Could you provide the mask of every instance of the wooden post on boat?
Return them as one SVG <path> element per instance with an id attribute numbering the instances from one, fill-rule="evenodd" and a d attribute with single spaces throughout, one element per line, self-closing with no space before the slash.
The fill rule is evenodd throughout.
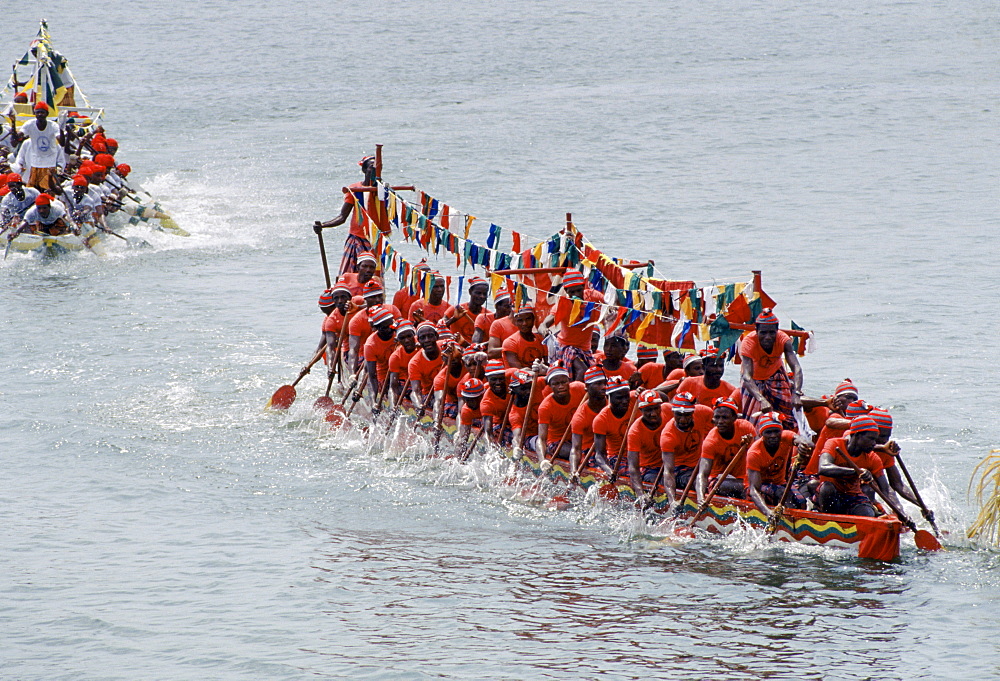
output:
<path id="1" fill-rule="evenodd" d="M 761 270 L 752 270 L 753 278 L 753 285 L 755 293 L 760 293 L 762 288 L 762 275 Z"/>

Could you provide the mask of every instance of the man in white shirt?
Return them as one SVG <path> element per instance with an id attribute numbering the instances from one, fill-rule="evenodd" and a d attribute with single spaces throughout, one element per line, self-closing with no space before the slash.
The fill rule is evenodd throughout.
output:
<path id="1" fill-rule="evenodd" d="M 44 191 L 53 191 L 58 183 L 58 176 L 65 164 L 65 154 L 58 138 L 59 132 L 58 127 L 47 120 L 49 108 L 44 102 L 37 102 L 34 107 L 35 120 L 24 123 L 20 132 L 29 138 L 21 145 L 14 166 L 15 171 L 28 176 L 28 185 Z"/>
<path id="2" fill-rule="evenodd" d="M 7 178 L 9 192 L 0 203 L 0 233 L 13 226 L 18 225 L 28 209 L 33 205 L 39 193 L 36 189 L 24 186 L 21 176 L 16 173 L 11 173 Z"/>
<path id="3" fill-rule="evenodd" d="M 25 226 L 34 233 L 44 233 L 54 236 L 69 232 L 69 225 L 66 219 L 66 210 L 60 202 L 54 202 L 50 195 L 42 193 L 35 200 L 35 205 L 28 209 L 24 216 L 24 221 L 21 232 Z"/>

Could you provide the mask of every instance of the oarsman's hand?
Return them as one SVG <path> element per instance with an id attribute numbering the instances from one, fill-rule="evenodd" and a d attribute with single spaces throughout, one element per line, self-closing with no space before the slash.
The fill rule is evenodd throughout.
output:
<path id="1" fill-rule="evenodd" d="M 639 388 L 642 383 L 642 377 L 640 373 L 637 372 L 632 374 L 629 378 L 629 387 L 634 390 Z"/>
<path id="2" fill-rule="evenodd" d="M 314 232 L 318 235 L 322 232 L 323 226 L 321 222 L 317 220 L 317 221 L 314 222 L 313 228 Z"/>
<path id="3" fill-rule="evenodd" d="M 423 311 L 419 309 L 415 310 L 411 310 L 411 314 L 415 320 L 418 324 L 426 320 Z"/>
<path id="4" fill-rule="evenodd" d="M 331 380 L 335 378 L 336 376 L 336 372 L 335 368 L 330 368 L 328 371 L 327 378 Z"/>
<path id="5" fill-rule="evenodd" d="M 301 377 L 306 375 L 310 373 L 311 368 L 308 366 L 304 366 L 301 370 L 299 376 Z"/>
<path id="6" fill-rule="evenodd" d="M 798 408 L 802 407 L 802 396 L 793 391 L 792 402 L 794 408 Z"/>
<path id="7" fill-rule="evenodd" d="M 886 451 L 894 457 L 899 455 L 901 449 L 897 442 L 891 439 L 885 446 Z"/>
<path id="8" fill-rule="evenodd" d="M 767 399 L 762 397 L 759 401 L 760 409 L 761 412 L 769 412 L 773 410 L 771 403 Z"/>
<path id="9" fill-rule="evenodd" d="M 651 493 L 644 491 L 638 495 L 637 502 L 641 508 L 645 508 L 650 505 L 652 498 Z"/>
<path id="10" fill-rule="evenodd" d="M 348 313 L 360 311 L 363 308 L 352 300 L 349 300 L 347 304 L 347 309 Z"/>
<path id="11" fill-rule="evenodd" d="M 540 470 L 544 473 L 548 473 L 552 468 L 551 462 L 546 459 L 543 459 L 540 465 Z"/>
<path id="12" fill-rule="evenodd" d="M 747 434 L 742 437 L 740 442 L 741 446 L 744 445 L 748 444 L 753 441 L 754 437 L 749 434 Z"/>
<path id="13" fill-rule="evenodd" d="M 921 511 L 923 516 L 928 522 L 933 523 L 935 519 L 935 515 L 931 509 L 926 508 Z"/>
<path id="14" fill-rule="evenodd" d="M 870 485 L 874 482 L 874 478 L 871 472 L 866 469 L 862 469 L 859 476 L 861 480 L 864 484 Z"/>

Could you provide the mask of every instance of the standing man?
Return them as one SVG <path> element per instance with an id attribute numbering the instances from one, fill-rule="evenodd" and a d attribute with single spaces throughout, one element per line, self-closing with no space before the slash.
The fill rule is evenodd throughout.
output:
<path id="1" fill-rule="evenodd" d="M 473 342 L 476 328 L 475 323 L 478 316 L 486 311 L 484 305 L 489 295 L 489 284 L 483 279 L 479 277 L 472 277 L 469 281 L 468 285 L 469 301 L 458 306 L 450 306 L 446 312 L 446 319 L 451 321 L 447 323 L 453 333 L 457 334 L 464 342 L 469 343 Z"/>
<path id="2" fill-rule="evenodd" d="M 740 350 L 742 361 L 742 398 L 743 414 L 773 411 L 779 412 L 786 428 L 794 427 L 793 408 L 801 406 L 802 388 L 802 369 L 794 350 L 791 338 L 778 328 L 779 321 L 770 308 L 764 308 L 755 321 L 755 330 L 746 336 L 741 343 Z M 783 358 L 793 373 L 792 385 L 783 364 Z"/>
<path id="3" fill-rule="evenodd" d="M 594 356 L 591 347 L 593 336 L 593 324 L 599 315 L 597 310 L 592 312 L 590 320 L 577 320 L 573 324 L 561 323 L 557 338 L 558 346 L 557 358 L 561 360 L 569 372 L 572 380 L 582 381 L 587 368 L 594 364 Z M 560 285 L 564 294 L 571 299 L 581 300 L 584 304 L 590 302 L 599 303 L 603 302 L 603 296 L 595 290 L 586 287 L 586 279 L 582 273 L 573 269 L 568 269 L 564 272 Z M 540 329 L 543 335 L 555 324 L 555 315 L 549 315 L 543 322 Z"/>
<path id="4" fill-rule="evenodd" d="M 59 129 L 47 120 L 49 109 L 45 102 L 38 102 L 33 109 L 35 120 L 25 123 L 21 129 L 21 133 L 29 138 L 21 146 L 15 162 L 15 170 L 28 176 L 28 185 L 45 192 L 53 192 L 58 186 L 58 177 L 66 163 L 64 151 L 58 139 Z"/>
<path id="5" fill-rule="evenodd" d="M 364 178 L 361 183 L 354 183 L 345 189 L 345 199 L 339 215 L 332 220 L 325 222 L 315 222 L 314 229 L 318 234 L 320 229 L 335 227 L 345 223 L 350 215 L 349 233 L 345 241 L 344 251 L 339 273 L 357 272 L 357 256 L 364 251 L 372 251 L 372 245 L 365 229 L 365 221 L 360 211 L 354 211 L 355 204 L 361 207 L 366 208 L 378 199 L 374 192 L 355 191 L 365 187 L 376 187 L 375 156 L 365 156 L 359 163 Z"/>

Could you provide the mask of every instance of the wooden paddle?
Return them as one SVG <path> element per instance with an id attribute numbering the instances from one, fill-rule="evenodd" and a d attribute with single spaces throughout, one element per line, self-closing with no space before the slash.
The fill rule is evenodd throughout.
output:
<path id="1" fill-rule="evenodd" d="M 334 401 L 330 398 L 330 394 L 334 378 L 331 374 L 328 378 L 327 386 L 324 395 L 320 397 L 314 402 L 313 407 L 314 410 L 327 412 L 335 406 Z"/>
<path id="2" fill-rule="evenodd" d="M 520 457 L 523 452 L 523 446 L 526 434 L 526 429 L 533 404 L 538 382 L 533 370 L 528 370 L 532 372 L 532 384 L 529 393 L 529 395 L 525 410 L 525 417 L 516 442 L 514 448 Z M 513 395 L 511 399 L 513 402 Z"/>
<path id="3" fill-rule="evenodd" d="M 381 412 L 382 407 L 390 385 L 388 370 L 382 384 L 382 385 L 375 401 L 372 407 L 372 413 L 373 421 Z"/>
<path id="4" fill-rule="evenodd" d="M 279 387 L 274 393 L 265 405 L 265 409 L 285 410 L 289 408 L 296 398 L 296 392 L 295 387 L 308 372 L 314 364 L 322 357 L 326 349 L 324 345 L 314 356 L 306 366 L 300 372 L 298 376 L 291 385 L 284 385 Z"/>
<path id="5" fill-rule="evenodd" d="M 673 510 L 675 518 L 683 512 L 684 505 L 690 491 L 693 487 L 698 471 L 698 463 L 692 470 L 692 471 L 688 481 L 681 493 Z"/>
<path id="6" fill-rule="evenodd" d="M 707 493 L 703 502 L 690 521 L 688 525 L 693 525 L 704 514 L 721 485 L 725 481 L 740 459 L 745 457 L 747 451 L 753 439 L 750 435 L 745 435 L 743 439 L 741 447 L 728 464 L 722 473 L 717 478 L 711 489 Z"/>
<path id="7" fill-rule="evenodd" d="M 324 273 L 327 289 L 332 288 L 331 280 L 325 248 L 324 240 L 322 232 L 323 230 L 322 223 L 315 221 L 313 228 L 318 238 L 319 247 Z"/>
<path id="8" fill-rule="evenodd" d="M 368 380 L 361 380 L 356 390 L 351 397 L 352 403 L 347 412 L 345 418 L 350 418 L 351 414 L 361 399 L 365 388 L 368 384 Z"/>
<path id="9" fill-rule="evenodd" d="M 464 463 L 470 456 L 478 444 L 485 430 L 485 426 L 481 426 L 472 442 L 465 450 L 459 460 Z"/>
<path id="10" fill-rule="evenodd" d="M 788 478 L 784 489 L 778 503 L 774 508 L 768 521 L 767 534 L 773 534 L 777 531 L 779 522 L 783 516 L 784 506 L 799 468 L 799 457 L 796 451 L 796 457 L 793 462 L 791 469 L 788 472 Z"/>
<path id="11" fill-rule="evenodd" d="M 508 399 L 500 425 L 496 437 L 491 439 L 494 445 L 499 446 L 502 438 L 503 431 L 507 424 L 509 415 L 514 401 L 513 395 L 510 393 L 510 389 L 508 387 Z"/>
<path id="12" fill-rule="evenodd" d="M 334 428 L 338 428 L 342 426 L 346 415 L 343 408 L 348 398 L 357 386 L 361 374 L 365 367 L 363 364 L 353 376 L 350 385 L 344 393 L 340 403 L 333 406 L 327 414 L 325 420 L 330 423 Z"/>
<path id="13" fill-rule="evenodd" d="M 644 513 L 653 505 L 656 488 L 660 485 L 664 473 L 665 467 L 661 465 L 660 469 L 653 483 L 650 493 L 649 499 L 643 504 L 642 509 Z"/>
<path id="14" fill-rule="evenodd" d="M 345 312 L 340 332 L 339 333 L 334 357 L 329 366 L 331 371 L 336 370 L 339 382 L 343 384 L 341 368 L 342 345 L 348 324 L 348 317 Z"/>
<path id="15" fill-rule="evenodd" d="M 940 537 L 940 532 L 933 518 L 933 514 L 924 502 L 910 474 L 903 461 L 898 450 L 895 454 L 896 460 L 906 479 L 922 511 L 924 516 L 928 521 L 932 527 L 936 536 Z"/>
<path id="16" fill-rule="evenodd" d="M 888 495 L 885 494 L 878 485 L 877 481 L 873 480 L 871 486 L 877 494 L 892 510 L 900 521 L 914 533 L 915 542 L 918 547 L 923 550 L 934 551 L 941 550 L 942 546 L 936 537 L 926 530 L 919 530 L 911 519 L 900 509 L 892 502 Z M 842 457 L 847 460 L 850 465 L 860 477 L 862 473 L 862 469 L 852 460 L 849 454 Z"/>

